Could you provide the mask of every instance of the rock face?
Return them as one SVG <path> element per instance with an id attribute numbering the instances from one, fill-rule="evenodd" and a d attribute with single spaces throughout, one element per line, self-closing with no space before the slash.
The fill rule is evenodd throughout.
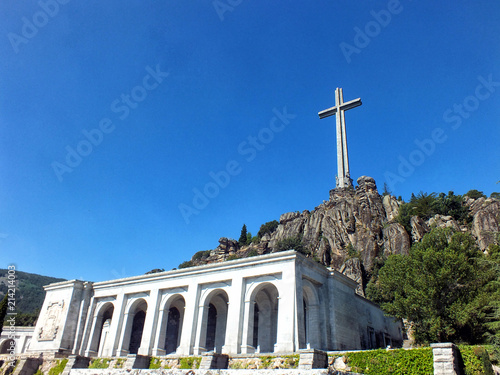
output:
<path id="1" fill-rule="evenodd" d="M 479 198 L 475 200 L 469 199 L 465 202 L 469 207 L 473 216 L 472 229 L 472 233 L 476 238 L 479 246 L 481 250 L 485 251 L 489 245 L 494 243 L 497 239 L 498 233 L 500 230 L 500 202 L 495 199 Z"/>
<path id="2" fill-rule="evenodd" d="M 363 273 L 363 267 L 359 258 L 351 258 L 346 260 L 346 261 L 340 268 L 338 271 L 354 280 L 358 283 L 358 287 L 356 289 L 356 293 L 362 296 L 365 296 L 364 292 Z"/>
<path id="3" fill-rule="evenodd" d="M 384 226 L 388 221 L 387 213 L 373 178 L 362 176 L 357 180 L 358 186 L 354 189 L 335 189 L 330 192 L 330 200 L 317 207 L 312 211 L 307 211 L 283 214 L 280 218 L 280 223 L 276 231 L 271 234 L 268 244 L 269 250 L 275 249 L 278 243 L 286 238 L 301 236 L 303 244 L 325 265 L 338 269 L 349 259 L 355 256 L 360 258 L 364 267 L 370 269 L 373 263 L 373 259 L 383 252 L 387 254 L 398 253 L 407 254 L 410 242 L 408 235 L 399 224 L 393 224 L 384 230 Z M 390 214 L 392 218 L 399 206 L 390 198 L 386 203 L 390 209 Z"/>
<path id="4" fill-rule="evenodd" d="M 212 250 L 210 256 L 214 256 L 223 257 L 227 255 L 234 255 L 239 248 L 239 246 L 238 241 L 224 237 L 219 238 L 219 245 L 216 249 Z"/>

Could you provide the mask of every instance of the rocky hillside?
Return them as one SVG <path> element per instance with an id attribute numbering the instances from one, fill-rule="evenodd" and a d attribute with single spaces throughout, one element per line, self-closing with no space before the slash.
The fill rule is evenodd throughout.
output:
<path id="1" fill-rule="evenodd" d="M 411 233 L 396 220 L 402 202 L 390 195 L 380 196 L 374 178 L 363 176 L 357 180 L 358 186 L 353 188 L 330 190 L 330 201 L 325 201 L 312 211 L 294 212 L 282 214 L 275 230 L 262 236 L 259 242 L 240 247 L 237 241 L 223 237 L 219 241 L 219 245 L 216 249 L 197 253 L 185 266 L 204 264 L 283 250 L 295 245 L 300 251 L 326 266 L 334 268 L 358 281 L 360 285 L 358 292 L 363 295 L 363 285 L 377 258 L 394 254 L 408 254 L 412 242 L 418 241 L 433 227 L 451 227 L 457 230 L 471 232 L 481 250 L 487 251 L 487 247 L 496 240 L 500 231 L 500 201 L 493 199 L 464 197 L 461 204 L 469 210 L 470 220 L 466 222 L 458 222 L 451 216 L 437 214 L 425 220 L 417 216 L 411 216 Z"/>

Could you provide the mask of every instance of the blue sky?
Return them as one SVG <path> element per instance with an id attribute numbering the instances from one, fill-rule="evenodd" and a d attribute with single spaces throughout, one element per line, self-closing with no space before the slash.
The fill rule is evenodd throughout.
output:
<path id="1" fill-rule="evenodd" d="M 374 177 L 381 192 L 385 181 L 395 195 L 408 199 L 413 191 L 464 193 L 473 188 L 489 193 L 500 190 L 500 129 L 500 3 L 496 1 L 373 1 L 355 2 L 344 0 L 282 3 L 240 0 L 195 1 L 27 1 L 3 0 L 0 9 L 0 268 L 14 263 L 19 270 L 58 277 L 96 281 L 141 274 L 155 268 L 172 269 L 198 251 L 217 247 L 220 236 L 238 238 L 243 222 L 254 235 L 262 223 L 276 219 L 284 212 L 310 210 L 328 198 L 336 176 L 335 118 L 319 120 L 317 112 L 334 105 L 335 87 L 343 87 L 345 101 L 361 97 L 363 105 L 346 113 L 351 174 L 354 179 L 362 175 Z"/>

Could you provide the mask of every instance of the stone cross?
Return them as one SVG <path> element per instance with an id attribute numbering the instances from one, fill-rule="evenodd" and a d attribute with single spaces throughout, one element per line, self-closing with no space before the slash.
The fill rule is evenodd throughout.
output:
<path id="1" fill-rule="evenodd" d="M 337 149 L 337 154 L 338 174 L 336 180 L 336 188 L 352 187 L 352 180 L 350 176 L 348 158 L 345 121 L 344 111 L 354 108 L 362 104 L 361 99 L 359 98 L 344 103 L 343 98 L 343 93 L 342 88 L 336 88 L 335 95 L 335 106 L 318 113 L 321 120 L 332 115 L 336 115 L 336 127 Z"/>

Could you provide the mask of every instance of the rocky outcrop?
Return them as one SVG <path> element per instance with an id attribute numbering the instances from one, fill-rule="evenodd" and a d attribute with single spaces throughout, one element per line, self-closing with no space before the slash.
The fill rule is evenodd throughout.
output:
<path id="1" fill-rule="evenodd" d="M 365 296 L 364 292 L 363 277 L 363 267 L 359 258 L 351 258 L 346 260 L 342 266 L 340 267 L 339 272 L 347 276 L 357 282 L 358 286 L 356 290 L 356 293 L 362 296 Z"/>
<path id="2" fill-rule="evenodd" d="M 461 229 L 457 222 L 450 216 L 445 216 L 437 214 L 429 219 L 426 223 L 428 228 L 435 228 L 433 227 L 442 228 L 451 228 L 457 231 L 460 231 Z"/>
<path id="3" fill-rule="evenodd" d="M 383 205 L 386 215 L 387 220 L 390 221 L 394 220 L 398 215 L 399 214 L 399 210 L 400 202 L 394 197 L 390 195 L 385 195 L 382 201 Z"/>
<path id="4" fill-rule="evenodd" d="M 481 198 L 474 200 L 467 198 L 465 204 L 468 206 L 473 216 L 472 227 L 472 234 L 476 237 L 478 245 L 484 252 L 490 244 L 496 243 L 500 230 L 500 203 L 498 200 L 490 198 L 489 199 Z"/>
<path id="5" fill-rule="evenodd" d="M 384 255 L 387 256 L 394 254 L 408 255 L 411 246 L 410 242 L 410 238 L 404 227 L 398 223 L 389 223 L 383 228 L 384 250 Z"/>
<path id="6" fill-rule="evenodd" d="M 210 256 L 213 257 L 218 257 L 225 258 L 226 255 L 234 255 L 238 251 L 239 247 L 238 241 L 224 237 L 219 238 L 219 246 L 215 249 L 211 251 Z"/>
<path id="7" fill-rule="evenodd" d="M 412 216 L 410 222 L 410 223 L 412 230 L 411 234 L 414 242 L 418 242 L 422 239 L 424 235 L 430 231 L 430 229 L 424 221 L 424 220 L 417 216 Z"/>
<path id="8" fill-rule="evenodd" d="M 397 225 L 391 226 L 385 233 L 390 239 L 384 239 L 384 226 L 388 221 L 387 214 L 373 178 L 362 176 L 357 180 L 358 184 L 357 188 L 335 189 L 330 192 L 330 200 L 317 207 L 312 211 L 295 212 L 281 215 L 279 225 L 276 231 L 271 234 L 268 244 L 269 249 L 273 251 L 279 242 L 287 238 L 301 236 L 303 243 L 313 256 L 317 258 L 324 264 L 339 269 L 350 256 L 348 252 L 348 247 L 357 252 L 365 268 L 370 269 L 372 265 L 374 258 L 381 254 L 384 247 L 384 252 L 391 253 L 407 253 L 409 248 L 409 241 L 408 234 Z M 387 204 L 391 207 L 391 218 L 393 218 L 398 206 L 394 199 L 389 199 Z M 383 246 L 388 244 L 388 249 Z"/>

